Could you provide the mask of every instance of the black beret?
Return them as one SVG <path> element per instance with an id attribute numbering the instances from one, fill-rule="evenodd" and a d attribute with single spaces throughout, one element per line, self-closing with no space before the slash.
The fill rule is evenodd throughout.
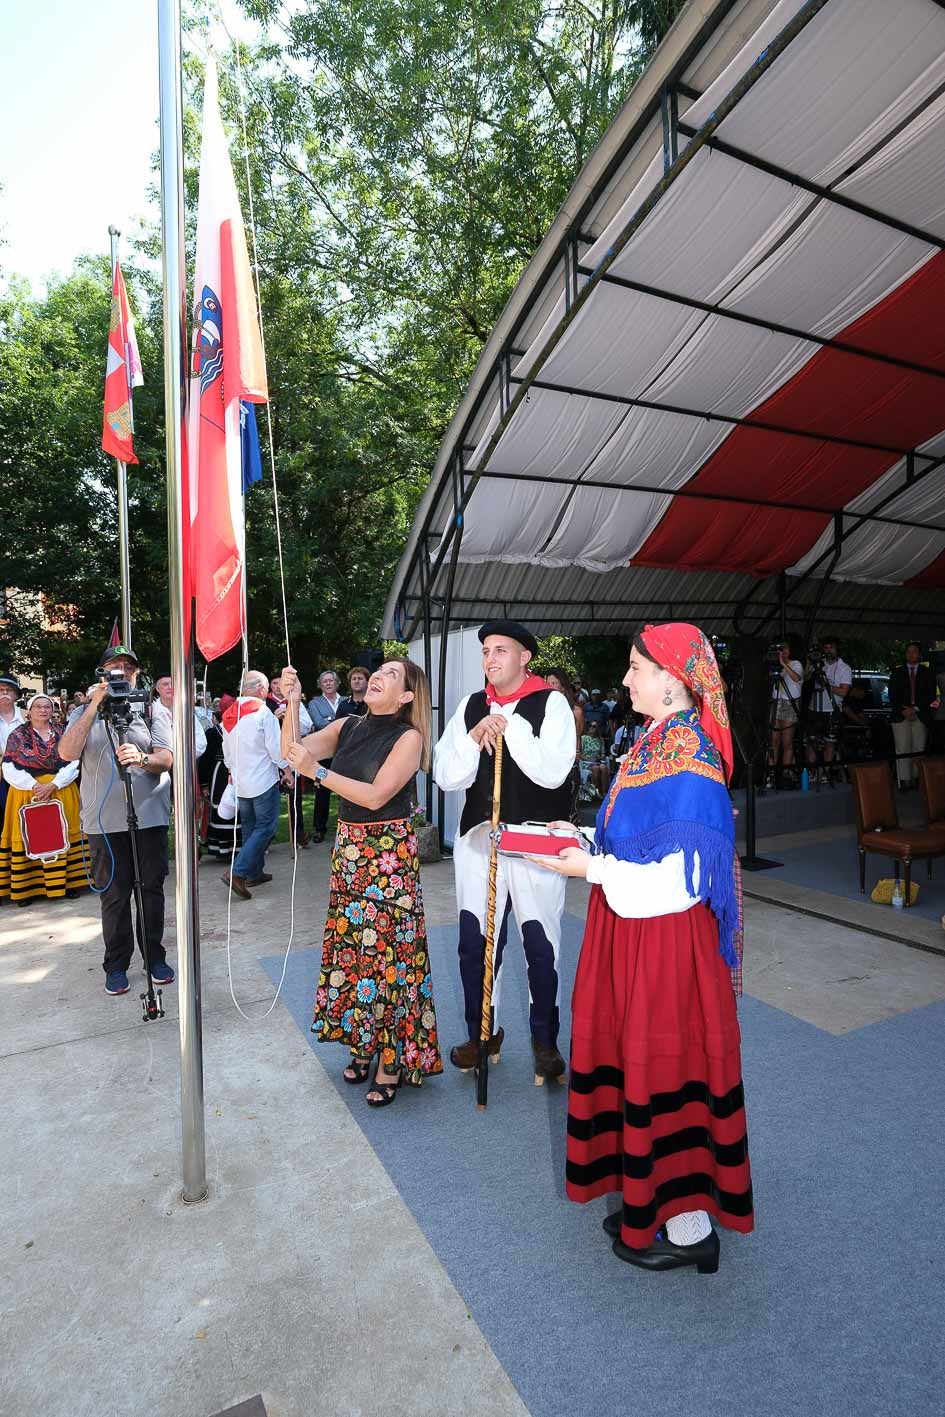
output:
<path id="1" fill-rule="evenodd" d="M 519 623 L 511 620 L 490 620 L 481 626 L 478 635 L 481 643 L 490 635 L 500 635 L 517 641 L 533 655 L 537 655 L 539 647 L 537 640 L 529 630 Z"/>

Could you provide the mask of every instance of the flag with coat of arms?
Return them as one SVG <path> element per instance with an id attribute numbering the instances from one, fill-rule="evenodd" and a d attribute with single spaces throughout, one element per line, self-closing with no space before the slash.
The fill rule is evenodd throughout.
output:
<path id="1" fill-rule="evenodd" d="M 133 322 L 120 264 L 116 259 L 114 270 L 106 369 L 102 445 L 104 451 L 122 462 L 137 464 L 138 460 L 133 450 L 132 390 L 144 382 Z"/>
<path id="2" fill-rule="evenodd" d="M 253 404 L 267 402 L 268 394 L 263 345 L 241 211 L 227 143 L 219 111 L 216 66 L 211 55 L 205 75 L 193 313 L 193 349 L 188 416 L 188 470 L 190 515 L 190 573 L 195 606 L 195 635 L 202 656 L 210 662 L 237 644 L 243 633 L 245 558 L 243 488 L 261 475 Z"/>

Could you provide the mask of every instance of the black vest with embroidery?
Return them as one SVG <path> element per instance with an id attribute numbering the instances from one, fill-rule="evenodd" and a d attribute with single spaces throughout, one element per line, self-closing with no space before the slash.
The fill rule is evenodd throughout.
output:
<path id="1" fill-rule="evenodd" d="M 503 755 L 500 807 L 500 820 L 512 824 L 536 821 L 567 820 L 571 805 L 570 777 L 558 788 L 544 788 L 533 782 L 517 764 L 511 752 L 506 748 Z M 460 835 L 464 835 L 475 826 L 491 820 L 495 757 L 482 751 L 476 778 L 467 790 L 460 825 Z M 539 690 L 518 701 L 515 710 L 517 716 L 525 720 L 537 738 L 540 734 L 551 690 Z M 471 695 L 465 711 L 465 724 L 468 732 L 490 711 L 484 690 Z"/>

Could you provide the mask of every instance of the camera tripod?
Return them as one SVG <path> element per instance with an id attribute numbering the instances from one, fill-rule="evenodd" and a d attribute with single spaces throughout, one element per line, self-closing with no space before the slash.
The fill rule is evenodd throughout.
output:
<path id="1" fill-rule="evenodd" d="M 767 752 L 766 771 L 760 792 L 764 791 L 770 783 L 776 793 L 781 790 L 786 772 L 796 773 L 796 744 L 792 744 L 793 759 L 791 764 L 784 763 L 783 758 L 775 758 L 774 735 L 776 731 L 789 727 L 797 728 L 799 720 L 797 704 L 800 694 L 800 684 L 796 696 L 791 693 L 789 684 L 783 672 L 783 665 L 779 662 L 778 668 L 769 667 L 769 702 L 767 728 Z M 778 708 L 785 703 L 789 705 L 793 715 L 792 719 L 782 722 L 778 717 Z M 783 754 L 783 742 L 779 741 L 780 750 Z"/>
<path id="2" fill-rule="evenodd" d="M 133 871 L 133 888 L 139 936 L 147 983 L 146 991 L 140 995 L 143 1022 L 154 1021 L 164 1016 L 161 989 L 155 990 L 152 977 L 144 905 L 138 846 L 138 821 L 134 801 L 130 772 L 118 759 L 117 748 L 125 743 L 130 722 L 130 711 L 117 709 L 102 715 L 106 733 L 109 739 L 116 765 L 124 787 L 129 838 Z M 113 727 L 117 742 L 117 746 L 112 731 Z"/>
<path id="3" fill-rule="evenodd" d="M 813 739 L 820 736 L 809 733 L 810 706 L 816 695 L 820 695 L 819 701 L 829 700 L 831 707 L 829 711 L 815 711 L 829 718 L 828 731 L 821 739 L 818 754 L 819 761 L 812 765 L 818 770 L 818 779 L 815 785 L 815 792 L 820 788 L 819 773 L 821 769 L 826 770 L 829 787 L 835 786 L 832 778 L 835 768 L 842 778 L 845 762 L 840 732 L 842 708 L 826 675 L 822 660 L 815 668 L 810 680 L 811 686 L 810 700 L 801 720 L 802 737 L 806 764 L 808 746 L 814 747 Z M 823 755 L 825 746 L 829 742 L 833 744 L 834 754 L 828 763 Z M 836 728 L 834 736 L 830 736 L 835 724 Z"/>

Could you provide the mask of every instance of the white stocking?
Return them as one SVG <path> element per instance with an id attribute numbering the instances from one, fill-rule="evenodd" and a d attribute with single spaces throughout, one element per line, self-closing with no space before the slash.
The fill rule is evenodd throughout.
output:
<path id="1" fill-rule="evenodd" d="M 700 1210 L 679 1214 L 667 1220 L 665 1226 L 669 1241 L 675 1245 L 686 1246 L 694 1244 L 706 1238 L 711 1232 L 712 1228 L 707 1212 Z"/>

